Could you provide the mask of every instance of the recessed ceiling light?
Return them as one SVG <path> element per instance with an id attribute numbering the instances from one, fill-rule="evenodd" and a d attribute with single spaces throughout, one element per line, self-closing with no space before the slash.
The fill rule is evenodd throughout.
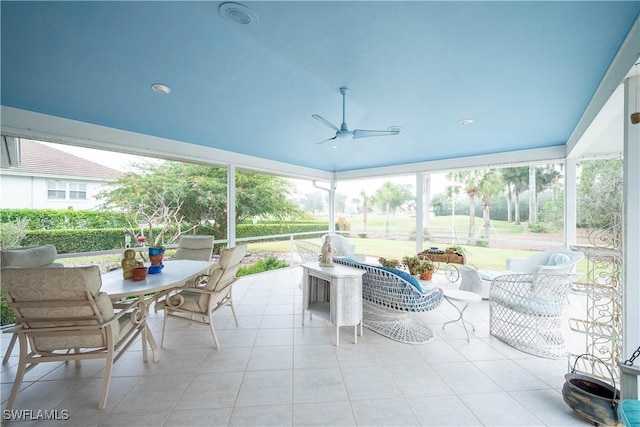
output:
<path id="1" fill-rule="evenodd" d="M 159 83 L 155 83 L 151 85 L 152 90 L 157 93 L 165 95 L 170 93 L 171 91 L 170 87 L 164 84 Z"/>
<path id="2" fill-rule="evenodd" d="M 259 19 L 255 12 L 254 12 L 249 8 L 241 4 L 232 2 L 225 2 L 219 5 L 218 11 L 222 18 L 229 22 L 242 25 L 258 25 Z"/>
<path id="3" fill-rule="evenodd" d="M 462 119 L 458 121 L 463 125 L 470 125 L 474 123 L 474 120 L 470 119 Z"/>

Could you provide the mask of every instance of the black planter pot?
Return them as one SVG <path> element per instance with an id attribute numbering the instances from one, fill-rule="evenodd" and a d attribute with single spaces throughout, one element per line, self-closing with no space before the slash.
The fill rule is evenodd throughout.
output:
<path id="1" fill-rule="evenodd" d="M 597 425 L 601 424 L 608 425 L 616 425 L 618 422 L 618 415 L 617 411 L 620 398 L 620 392 L 615 387 L 615 378 L 611 374 L 613 386 L 607 383 L 587 375 L 575 373 L 575 362 L 571 373 L 565 375 L 565 383 L 562 390 L 562 395 L 565 403 L 581 416 L 593 422 Z M 581 357 L 586 355 L 580 355 L 576 361 Z M 607 370 L 611 373 L 607 366 Z"/>

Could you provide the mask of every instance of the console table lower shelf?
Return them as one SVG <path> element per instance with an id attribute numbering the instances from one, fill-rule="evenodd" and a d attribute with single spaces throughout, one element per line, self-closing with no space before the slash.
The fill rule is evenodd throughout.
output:
<path id="1" fill-rule="evenodd" d="M 308 310 L 310 318 L 313 313 L 328 320 L 336 327 L 336 346 L 339 346 L 339 327 L 344 326 L 354 326 L 354 342 L 357 343 L 358 325 L 360 326 L 360 336 L 363 332 L 362 319 L 362 276 L 366 271 L 349 267 L 338 265 L 331 267 L 320 266 L 318 262 L 310 262 L 302 265 L 303 269 L 303 302 L 302 325 Z"/>

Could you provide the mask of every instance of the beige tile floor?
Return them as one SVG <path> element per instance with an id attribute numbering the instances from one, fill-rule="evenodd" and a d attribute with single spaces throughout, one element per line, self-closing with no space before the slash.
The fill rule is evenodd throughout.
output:
<path id="1" fill-rule="evenodd" d="M 487 301 L 471 305 L 464 316 L 477 327 L 469 343 L 459 324 L 451 324 L 443 331 L 442 323 L 455 318 L 455 310 L 446 302 L 432 312 L 417 314 L 437 335 L 433 342 L 417 345 L 401 344 L 365 329 L 363 337 L 354 345 L 351 327 L 341 331 L 339 347 L 334 346 L 335 329 L 319 317 L 301 324 L 301 268 L 292 268 L 241 278 L 235 286 L 234 294 L 240 325 L 236 328 L 228 308 L 217 314 L 215 322 L 221 344 L 220 350 L 215 350 L 208 328 L 176 321 L 170 323 L 160 361 L 143 363 L 139 343 L 133 346 L 114 367 L 107 405 L 104 410 L 96 410 L 104 361 L 84 361 L 78 369 L 74 364 L 49 363 L 41 365 L 28 373 L 15 409 L 67 410 L 70 418 L 65 421 L 2 421 L 6 425 L 151 426 L 356 426 L 477 426 L 563 426 L 592 424 L 575 415 L 562 399 L 561 391 L 568 361 L 542 359 L 518 351 L 489 336 Z M 2 368 L 2 407 L 3 411 L 15 374 L 17 359 L 15 354 Z M 158 341 L 162 330 L 162 313 L 156 313 L 149 320 Z M 434 284 L 444 287 L 456 288 L 441 276 L 435 275 Z M 10 337 L 2 336 L 3 354 Z M 569 304 L 568 311 L 580 308 Z"/>

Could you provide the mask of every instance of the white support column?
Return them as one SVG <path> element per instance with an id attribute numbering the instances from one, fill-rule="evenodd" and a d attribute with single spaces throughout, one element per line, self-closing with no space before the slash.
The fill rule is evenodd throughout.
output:
<path id="1" fill-rule="evenodd" d="M 416 210 L 416 253 L 422 252 L 423 248 L 423 243 L 424 223 L 423 219 L 424 207 L 424 172 L 416 172 L 416 198 L 415 202 Z"/>
<path id="2" fill-rule="evenodd" d="M 564 189 L 565 193 L 564 206 L 564 245 L 568 248 L 576 244 L 577 233 L 576 229 L 577 221 L 577 191 L 576 187 L 577 181 L 577 163 L 575 159 L 571 158 L 565 160 Z"/>
<path id="3" fill-rule="evenodd" d="M 336 175 L 334 172 L 332 179 L 330 183 L 329 196 L 329 233 L 335 233 L 335 225 L 336 221 L 335 208 L 335 193 L 337 185 Z"/>
<path id="4" fill-rule="evenodd" d="M 236 171 L 236 167 L 233 165 L 229 165 L 227 169 L 227 247 L 231 248 L 236 246 Z"/>
<path id="5" fill-rule="evenodd" d="M 640 124 L 631 124 L 630 119 L 631 113 L 636 112 L 640 101 L 637 97 L 640 84 L 640 76 L 637 75 L 625 81 L 624 135 L 624 151 L 623 238 L 623 358 L 628 359 L 640 344 L 640 185 Z"/>

